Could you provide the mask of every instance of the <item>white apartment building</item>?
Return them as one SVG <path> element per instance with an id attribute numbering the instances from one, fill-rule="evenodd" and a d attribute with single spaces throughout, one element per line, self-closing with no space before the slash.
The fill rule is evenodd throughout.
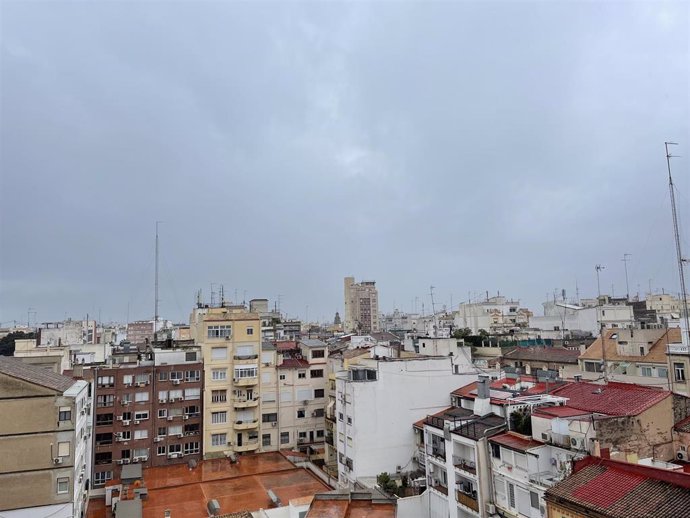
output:
<path id="1" fill-rule="evenodd" d="M 258 357 L 261 351 L 261 321 L 258 314 L 250 312 L 243 306 L 228 306 L 210 307 L 199 304 L 190 317 L 190 334 L 197 344 L 201 345 L 204 362 L 204 439 L 203 444 L 204 458 L 211 458 L 234 453 L 254 452 L 260 449 L 260 381 L 263 367 Z"/>
<path id="2" fill-rule="evenodd" d="M 364 477 L 374 477 L 382 472 L 408 472 L 413 470 L 416 451 L 414 434 L 409 424 L 428 414 L 436 412 L 447 405 L 448 393 L 455 388 L 468 384 L 478 378 L 470 363 L 459 370 L 464 373 L 457 375 L 451 357 L 434 357 L 390 358 L 376 359 L 360 356 L 342 360 L 335 375 L 335 400 L 333 440 L 337 453 L 338 482 L 341 487 L 353 487 L 357 480 Z"/>
<path id="3" fill-rule="evenodd" d="M 365 333 L 378 332 L 380 328 L 379 324 L 378 293 L 374 281 L 363 281 L 359 283 L 355 283 L 354 277 L 345 277 L 344 282 L 344 299 L 345 313 L 344 328 L 345 332 L 352 332 Z"/>
<path id="4" fill-rule="evenodd" d="M 520 300 L 510 300 L 503 296 L 494 296 L 481 302 L 465 303 L 460 304 L 455 315 L 455 328 L 470 328 L 473 334 L 477 334 L 482 329 L 492 334 L 503 334 L 515 329 L 527 327 L 531 313 L 528 309 L 519 307 Z"/>
<path id="5" fill-rule="evenodd" d="M 559 338 L 568 337 L 570 332 L 578 331 L 596 336 L 600 331 L 600 324 L 607 328 L 626 328 L 634 325 L 633 306 L 623 304 L 605 304 L 598 306 L 581 306 L 564 302 L 558 302 L 548 301 L 543 304 L 544 310 L 544 316 L 529 316 L 529 327 L 543 331 L 542 337 Z"/>

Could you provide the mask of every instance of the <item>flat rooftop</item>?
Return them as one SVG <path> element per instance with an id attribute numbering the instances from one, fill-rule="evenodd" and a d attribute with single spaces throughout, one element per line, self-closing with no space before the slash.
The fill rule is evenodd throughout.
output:
<path id="1" fill-rule="evenodd" d="M 207 518 L 207 502 L 212 499 L 219 501 L 221 514 L 256 510 L 273 507 L 266 491 L 272 490 L 285 506 L 290 500 L 330 491 L 330 487 L 306 469 L 296 467 L 281 454 L 277 452 L 240 456 L 238 463 L 233 464 L 226 458 L 200 461 L 196 468 L 191 469 L 185 464 L 157 467 L 145 469 L 143 475 L 144 484 L 148 490 L 148 499 L 143 502 L 143 518 L 161 518 L 166 510 L 170 510 L 173 517 L 196 518 Z M 93 499 L 89 506 L 88 518 L 106 518 L 110 516 L 100 504 L 92 507 Z"/>

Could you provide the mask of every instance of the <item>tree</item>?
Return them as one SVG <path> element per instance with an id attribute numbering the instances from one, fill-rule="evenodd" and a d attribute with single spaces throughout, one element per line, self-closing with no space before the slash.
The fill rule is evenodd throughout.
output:
<path id="1" fill-rule="evenodd" d="M 462 329 L 458 329 L 453 332 L 453 338 L 460 339 L 464 339 L 472 334 L 472 332 L 470 328 L 466 327 Z"/>
<path id="2" fill-rule="evenodd" d="M 510 421 L 511 429 L 516 432 L 525 435 L 532 435 L 531 415 L 530 411 L 526 409 L 517 410 L 510 415 Z"/>
<path id="3" fill-rule="evenodd" d="M 35 333 L 26 333 L 19 331 L 16 332 L 13 332 L 0 339 L 0 355 L 9 356 L 13 356 L 15 349 L 15 341 L 19 339 L 31 339 L 35 338 Z"/>
<path id="4" fill-rule="evenodd" d="M 398 488 L 397 484 L 390 476 L 387 472 L 383 472 L 377 476 L 377 483 L 381 489 L 383 491 L 389 494 L 395 494 Z"/>

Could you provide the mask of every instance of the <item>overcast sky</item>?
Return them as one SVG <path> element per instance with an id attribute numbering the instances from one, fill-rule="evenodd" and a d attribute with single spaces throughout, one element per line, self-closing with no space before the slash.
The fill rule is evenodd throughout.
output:
<path id="1" fill-rule="evenodd" d="M 160 298 L 162 316 L 184 322 L 200 287 L 208 300 L 212 284 L 224 284 L 227 298 L 281 297 L 281 309 L 293 316 L 329 319 L 343 308 L 342 280 L 346 274 L 377 281 L 382 310 L 430 307 L 429 286 L 434 284 L 436 303 L 450 305 L 487 292 L 510 295 L 539 313 L 546 294 L 564 287 L 573 296 L 577 282 L 581 297 L 596 295 L 595 263 L 603 264 L 602 292 L 626 293 L 622 254 L 629 253 L 630 292 L 678 288 L 663 142 L 672 139 L 680 143 L 674 165 L 682 214 L 690 229 L 689 2 L 486 2 L 402 3 L 64 2 L 18 2 L 1 1 L 0 322 L 25 321 L 30 307 L 39 322 L 89 315 L 112 321 L 153 316 L 155 220 L 161 220 Z"/>

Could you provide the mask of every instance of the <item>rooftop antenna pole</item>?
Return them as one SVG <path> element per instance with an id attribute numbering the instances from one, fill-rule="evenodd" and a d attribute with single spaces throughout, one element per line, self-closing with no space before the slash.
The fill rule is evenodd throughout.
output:
<path id="1" fill-rule="evenodd" d="M 155 298 L 154 321 L 154 343 L 158 342 L 157 341 L 158 321 L 159 317 L 159 225 L 160 221 L 156 221 L 155 249 Z"/>
<path id="2" fill-rule="evenodd" d="M 597 315 L 599 320 L 600 328 L 600 335 L 602 347 L 602 362 L 603 366 L 604 382 L 607 382 L 608 371 L 607 367 L 605 347 L 604 324 L 601 318 L 601 308 Z M 601 305 L 600 277 L 600 272 L 606 268 L 598 263 L 595 267 L 595 269 L 597 276 L 598 300 L 598 305 Z"/>
<path id="3" fill-rule="evenodd" d="M 673 224 L 677 259 L 681 292 L 682 310 L 686 333 L 690 333 L 690 323 L 688 314 L 687 295 L 684 273 L 684 260 L 682 256 L 680 239 L 679 234 L 679 228 L 675 197 L 675 187 L 673 183 L 670 164 L 671 160 L 674 156 L 669 153 L 669 145 L 677 145 L 677 143 L 671 142 L 665 142 L 666 157 L 669 181 L 669 187 L 671 200 Z"/>
<path id="4" fill-rule="evenodd" d="M 624 262 L 625 273 L 626 283 L 626 296 L 628 301 L 630 300 L 630 296 L 629 285 L 628 275 L 627 262 L 629 261 L 629 257 L 632 255 L 628 253 L 624 253 L 622 261 Z"/>
<path id="5" fill-rule="evenodd" d="M 434 327 L 434 337 L 436 337 L 438 328 L 437 319 L 435 308 L 434 296 L 433 294 L 434 286 L 430 286 L 430 294 L 432 306 L 432 311 Z"/>

